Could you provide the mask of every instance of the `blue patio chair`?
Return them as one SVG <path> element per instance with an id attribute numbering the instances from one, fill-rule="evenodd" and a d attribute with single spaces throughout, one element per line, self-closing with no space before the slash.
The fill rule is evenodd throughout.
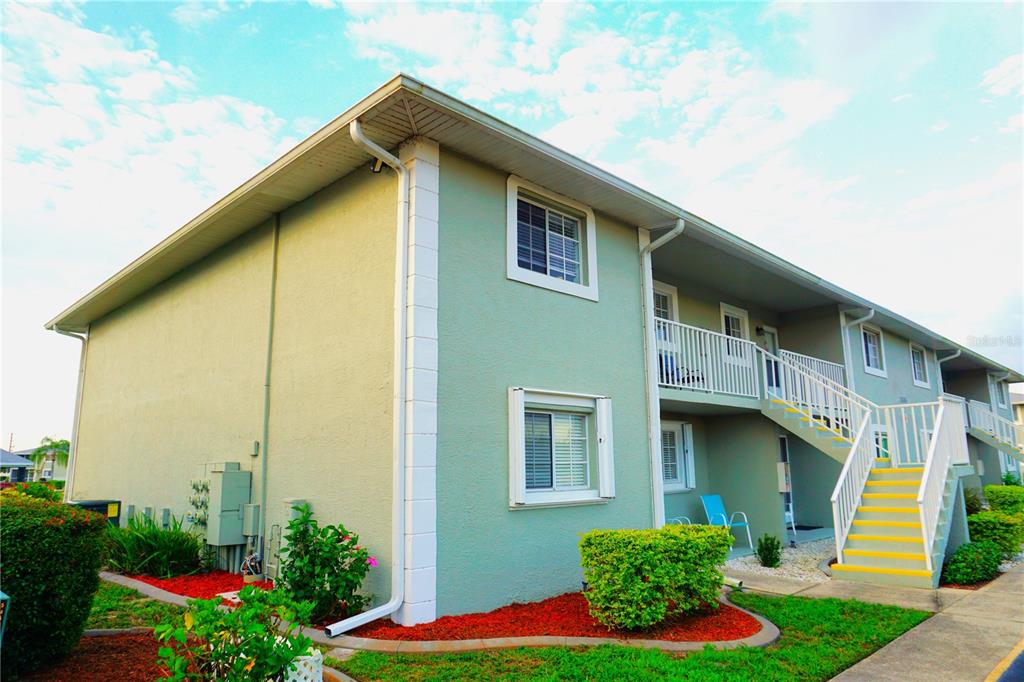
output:
<path id="1" fill-rule="evenodd" d="M 742 528 L 746 531 L 749 547 L 753 548 L 747 515 L 741 511 L 737 511 L 728 516 L 721 495 L 704 495 L 700 497 L 710 526 L 723 526 L 730 530 L 734 528 Z M 743 519 L 737 522 L 737 517 Z"/>

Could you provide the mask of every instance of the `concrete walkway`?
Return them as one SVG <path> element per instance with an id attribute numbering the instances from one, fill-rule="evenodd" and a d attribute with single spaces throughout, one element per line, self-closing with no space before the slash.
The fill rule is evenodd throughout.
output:
<path id="1" fill-rule="evenodd" d="M 966 593 L 961 597 L 945 604 L 942 595 L 920 599 L 921 603 L 929 601 L 938 605 L 935 615 L 833 679 L 842 682 L 906 682 L 942 680 L 948 682 L 982 682 L 1024 637 L 1024 567 L 1018 567 L 977 591 L 945 590 Z M 871 587 L 861 583 L 845 583 L 851 588 L 844 597 L 910 606 L 898 588 L 878 588 L 882 592 L 894 593 L 894 600 L 885 601 L 880 593 L 871 594 L 869 598 L 856 593 L 858 588 Z M 944 591 L 915 590 L 928 595 Z M 808 591 L 800 592 L 801 596 L 815 596 Z"/>

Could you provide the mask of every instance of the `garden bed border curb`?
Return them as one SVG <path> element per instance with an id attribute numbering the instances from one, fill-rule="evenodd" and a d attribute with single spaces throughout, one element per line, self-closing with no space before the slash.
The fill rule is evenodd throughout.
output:
<path id="1" fill-rule="evenodd" d="M 756 619 L 762 626 L 760 631 L 746 638 L 721 641 L 670 641 L 666 640 L 605 637 L 537 636 L 418 641 L 373 639 L 341 635 L 330 639 L 321 628 L 301 627 L 302 633 L 318 644 L 344 649 L 397 653 L 431 653 L 458 652 L 521 647 L 574 646 L 598 646 L 606 644 L 678 652 L 698 651 L 709 645 L 720 650 L 742 647 L 766 647 L 776 642 L 780 636 L 779 628 L 760 615 L 732 603 L 727 597 L 731 589 L 727 587 L 718 600 Z M 99 576 L 104 580 L 134 589 L 151 598 L 180 606 L 187 606 L 187 598 L 125 576 L 103 571 Z M 126 634 L 125 630 L 113 631 L 89 631 L 91 637 L 106 634 Z"/>

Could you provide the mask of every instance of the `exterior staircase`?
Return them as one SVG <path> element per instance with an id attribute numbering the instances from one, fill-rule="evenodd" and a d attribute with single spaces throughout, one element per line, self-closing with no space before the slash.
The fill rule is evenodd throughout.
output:
<path id="1" fill-rule="evenodd" d="M 1024 464 L 1024 428 L 1017 424 L 995 413 L 988 404 L 979 401 L 971 400 L 969 404 L 969 424 L 968 433 L 978 439 L 1002 453 Z"/>
<path id="2" fill-rule="evenodd" d="M 845 465 L 832 498 L 838 562 L 832 567 L 834 577 L 854 581 L 928 588 L 937 587 L 954 511 L 959 481 L 953 465 L 968 463 L 963 402 L 947 396 L 934 403 L 878 406 L 827 377 L 766 353 L 762 413 L 798 437 Z M 887 436 L 876 441 L 875 426 L 882 427 Z"/>

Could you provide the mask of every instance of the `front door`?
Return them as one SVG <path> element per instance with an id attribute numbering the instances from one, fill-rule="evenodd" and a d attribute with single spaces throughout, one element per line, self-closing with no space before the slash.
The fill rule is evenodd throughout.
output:
<path id="1" fill-rule="evenodd" d="M 766 380 L 769 393 L 776 395 L 781 395 L 780 367 L 778 361 L 770 357 L 766 357 L 765 369 L 766 375 Z M 779 342 L 777 329 L 769 326 L 763 326 L 766 350 L 773 356 L 778 357 L 779 353 Z"/>

